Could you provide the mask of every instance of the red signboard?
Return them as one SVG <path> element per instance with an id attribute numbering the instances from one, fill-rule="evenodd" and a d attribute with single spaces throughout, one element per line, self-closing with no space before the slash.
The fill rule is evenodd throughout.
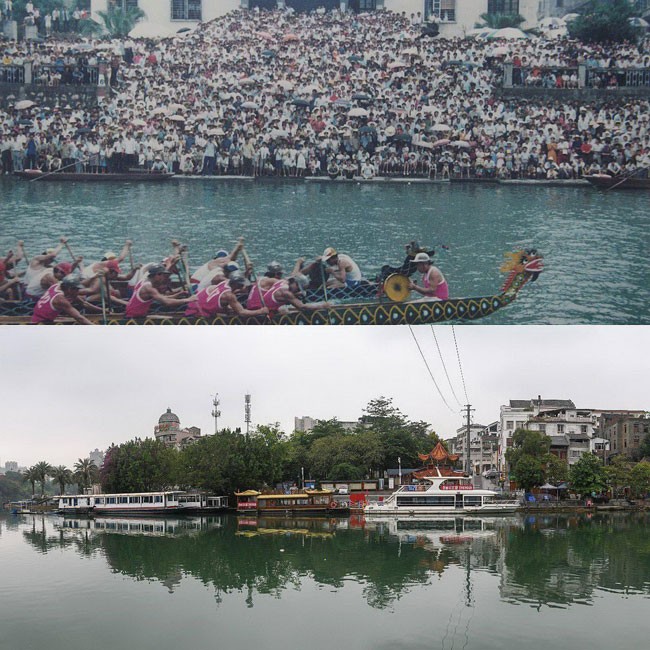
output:
<path id="1" fill-rule="evenodd" d="M 255 501 L 252 501 L 248 502 L 240 502 L 237 504 L 237 508 L 242 510 L 245 509 L 256 509 L 257 507 L 257 502 Z"/>
<path id="2" fill-rule="evenodd" d="M 459 491 L 466 490 L 473 490 L 474 486 L 470 484 L 443 484 L 439 486 L 441 490 Z"/>

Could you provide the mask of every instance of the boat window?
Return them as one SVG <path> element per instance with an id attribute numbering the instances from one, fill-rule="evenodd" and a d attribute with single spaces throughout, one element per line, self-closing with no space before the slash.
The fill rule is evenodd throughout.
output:
<path id="1" fill-rule="evenodd" d="M 465 495 L 464 498 L 464 504 L 466 505 L 473 506 L 477 506 L 481 505 L 481 501 L 482 497 L 480 496 L 475 496 Z"/>
<path id="2" fill-rule="evenodd" d="M 157 503 L 161 503 L 162 501 L 162 496 L 160 495 L 155 495 L 154 497 L 154 501 Z"/>
<path id="3" fill-rule="evenodd" d="M 106 502 L 108 504 L 115 504 L 116 502 L 116 498 L 114 497 L 107 497 Z"/>
<path id="4" fill-rule="evenodd" d="M 133 497 L 129 497 L 129 503 L 136 504 L 140 503 L 140 497 L 135 497 L 131 496 Z"/>
<path id="5" fill-rule="evenodd" d="M 95 499 L 95 503 L 99 505 L 103 505 L 104 503 L 104 498 L 98 497 Z"/>
<path id="6" fill-rule="evenodd" d="M 124 496 L 123 497 L 119 497 L 119 503 L 128 503 L 128 497 Z"/>
<path id="7" fill-rule="evenodd" d="M 435 496 L 431 495 L 425 496 L 412 496 L 404 494 L 397 497 L 397 506 L 412 506 L 416 507 L 429 506 L 453 506 L 455 502 L 455 498 L 453 495 L 447 496 Z"/>
<path id="8" fill-rule="evenodd" d="M 151 496 L 143 496 L 142 499 L 142 503 L 153 503 L 153 497 Z"/>

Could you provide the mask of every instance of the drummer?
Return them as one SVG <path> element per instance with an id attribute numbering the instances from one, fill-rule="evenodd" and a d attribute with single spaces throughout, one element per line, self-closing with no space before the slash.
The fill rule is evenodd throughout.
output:
<path id="1" fill-rule="evenodd" d="M 418 252 L 413 259 L 413 263 L 417 266 L 417 271 L 422 274 L 422 284 L 419 285 L 412 281 L 409 281 L 409 288 L 425 296 L 443 300 L 449 299 L 449 291 L 447 282 L 440 270 L 432 264 L 431 257 L 427 252 Z"/>

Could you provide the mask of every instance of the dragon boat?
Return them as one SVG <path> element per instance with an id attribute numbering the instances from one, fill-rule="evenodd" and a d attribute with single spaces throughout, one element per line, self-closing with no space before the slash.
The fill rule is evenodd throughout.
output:
<path id="1" fill-rule="evenodd" d="M 589 182 L 595 188 L 607 190 L 613 189 L 645 190 L 650 190 L 650 178 L 643 178 L 634 175 L 636 174 L 614 176 L 607 174 L 593 174 L 595 175 L 585 176 L 585 180 Z"/>
<path id="2" fill-rule="evenodd" d="M 464 298 L 407 300 L 410 294 L 408 277 L 400 274 L 392 274 L 382 283 L 362 287 L 362 291 L 369 297 L 361 301 L 352 294 L 347 294 L 349 302 L 339 293 L 340 304 L 330 304 L 314 310 L 282 310 L 266 316 L 242 317 L 236 315 L 220 314 L 210 318 L 188 317 L 183 313 L 163 311 L 153 312 L 145 318 L 127 318 L 122 314 L 85 314 L 88 319 L 99 324 L 122 325 L 311 325 L 411 325 L 439 323 L 449 321 L 473 321 L 490 315 L 512 303 L 527 282 L 535 281 L 544 268 L 542 255 L 532 248 L 505 254 L 506 259 L 500 269 L 507 277 L 501 291 L 492 295 Z M 7 304 L 0 306 L 0 324 L 29 324 L 32 310 L 27 312 L 23 303 Z M 60 324 L 69 324 L 73 322 L 70 318 L 59 318 L 56 322 Z M 328 294 L 328 301 L 335 297 Z"/>
<path id="3" fill-rule="evenodd" d="M 97 173 L 79 172 L 81 173 L 60 171 L 52 172 L 43 172 L 39 170 L 14 171 L 14 175 L 22 179 L 32 181 L 57 182 L 154 182 L 160 182 L 169 180 L 176 175 L 169 172 L 151 172 L 147 171 L 116 173 Z"/>

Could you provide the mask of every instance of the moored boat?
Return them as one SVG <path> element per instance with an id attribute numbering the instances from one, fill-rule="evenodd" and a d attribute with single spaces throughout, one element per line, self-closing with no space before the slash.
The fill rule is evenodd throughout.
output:
<path id="1" fill-rule="evenodd" d="M 126 182 L 160 182 L 168 180 L 176 175 L 169 172 L 154 172 L 146 171 L 115 173 L 96 173 L 80 172 L 82 173 L 60 171 L 52 172 L 43 172 L 39 170 L 25 170 L 14 172 L 14 175 L 20 178 L 31 181 L 62 182 Z"/>
<path id="2" fill-rule="evenodd" d="M 226 509 L 228 505 L 227 497 L 177 491 L 161 491 L 159 492 L 83 495 L 62 495 L 58 497 L 58 512 L 62 514 L 112 514 L 127 515 L 164 514 L 168 513 L 181 514 L 191 514 L 217 512 Z"/>
<path id="3" fill-rule="evenodd" d="M 470 477 L 453 472 L 444 471 L 440 468 L 430 467 L 419 475 L 419 483 L 414 485 L 410 484 L 401 486 L 386 499 L 367 504 L 363 511 L 367 517 L 393 515 L 447 515 L 512 513 L 521 506 L 517 499 L 503 499 L 494 491 L 475 488 Z"/>
<path id="4" fill-rule="evenodd" d="M 347 502 L 340 502 L 334 498 L 334 493 L 330 490 L 316 490 L 306 489 L 301 491 L 285 494 L 263 494 L 254 490 L 250 490 L 234 494 L 237 498 L 237 512 L 255 512 L 266 515 L 279 514 L 346 514 L 350 511 Z"/>
<path id="5" fill-rule="evenodd" d="M 600 189 L 615 189 L 646 190 L 650 190 L 650 178 L 642 178 L 633 174 L 625 176 L 625 175 L 614 176 L 607 174 L 593 174 L 584 178 L 593 186 Z"/>

